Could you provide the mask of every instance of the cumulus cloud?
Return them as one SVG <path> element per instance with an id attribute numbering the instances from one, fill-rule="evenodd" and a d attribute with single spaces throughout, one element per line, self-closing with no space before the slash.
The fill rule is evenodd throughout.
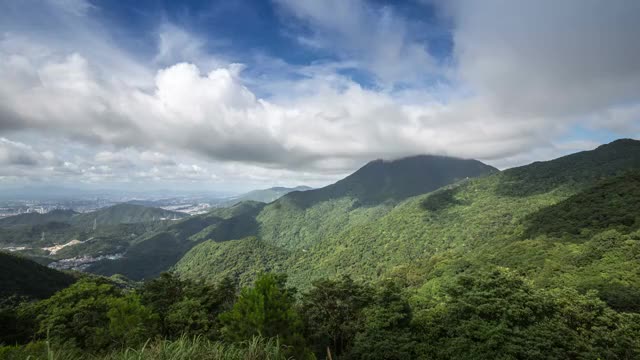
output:
<path id="1" fill-rule="evenodd" d="M 277 0 L 284 13 L 308 24 L 307 45 L 335 48 L 343 60 L 296 67 L 276 58 L 263 66 L 295 76 L 252 77 L 256 70 L 207 52 L 203 39 L 167 23 L 158 28 L 158 51 L 144 67 L 137 57 L 113 46 L 99 25 L 94 30 L 86 25 L 94 9 L 78 1 L 44 2 L 70 23 L 62 28 L 88 29 L 83 36 L 62 32 L 65 43 L 32 31 L 16 31 L 16 23 L 0 26 L 0 108 L 0 163 L 11 165 L 14 176 L 31 176 L 25 171 L 12 168 L 42 167 L 53 177 L 73 176 L 84 181 L 190 181 L 213 182 L 240 179 L 256 182 L 300 181 L 314 185 L 336 179 L 372 159 L 427 153 L 476 158 L 504 167 L 591 147 L 595 143 L 557 140 L 578 124 L 595 129 L 605 129 L 632 137 L 640 135 L 640 49 L 636 40 L 640 10 L 636 2 L 552 2 L 456 1 L 438 5 L 452 19 L 455 68 L 439 69 L 426 46 L 409 33 L 410 24 L 391 7 L 380 7 L 364 1 L 335 1 L 332 7 L 317 2 Z M 405 91 L 392 87 L 365 87 L 343 74 L 349 68 L 364 68 L 384 82 L 399 83 L 438 71 L 454 84 L 443 87 L 418 81 Z M 20 133 L 51 135 L 85 148 L 76 157 L 63 154 L 65 150 L 37 149 L 8 139 Z"/>

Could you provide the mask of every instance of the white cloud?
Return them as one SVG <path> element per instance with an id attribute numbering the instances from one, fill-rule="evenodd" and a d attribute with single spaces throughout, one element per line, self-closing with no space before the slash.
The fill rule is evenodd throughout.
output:
<path id="1" fill-rule="evenodd" d="M 438 69 L 426 48 L 409 35 L 407 22 L 390 7 L 377 7 L 363 1 L 336 1 L 333 8 L 316 2 L 279 0 L 279 4 L 311 27 L 314 47 L 335 44 L 344 61 L 292 66 L 278 58 L 259 63 L 277 74 L 267 78 L 253 76 L 255 70 L 206 52 L 205 40 L 169 24 L 159 27 L 158 54 L 144 67 L 136 57 L 112 45 L 101 28 L 88 28 L 92 8 L 75 8 L 76 1 L 68 3 L 73 14 L 59 15 L 72 22 L 66 27 L 88 29 L 84 36 L 62 32 L 64 39 L 52 40 L 36 32 L 5 31 L 0 37 L 0 135 L 0 163 L 11 164 L 4 176 L 26 177 L 43 175 L 30 168 L 44 167 L 46 176 L 93 182 L 121 181 L 232 182 L 255 184 L 262 182 L 320 184 L 334 180 L 372 159 L 426 153 L 478 158 L 502 167 L 555 156 L 594 144 L 590 142 L 571 143 L 557 140 L 577 123 L 630 136 L 639 136 L 640 50 L 636 42 L 638 10 L 636 3 L 585 2 L 585 6 L 553 5 L 544 1 L 532 3 L 491 1 L 482 4 L 460 0 L 446 7 L 454 20 L 456 69 Z M 407 91 L 363 87 L 340 73 L 351 67 L 372 72 L 384 82 L 402 82 L 438 71 L 455 76 L 460 88 L 444 88 L 418 82 Z M 63 139 L 71 143 L 35 149 L 8 138 L 22 132 Z M 298 76 L 276 76 L 281 72 Z"/>

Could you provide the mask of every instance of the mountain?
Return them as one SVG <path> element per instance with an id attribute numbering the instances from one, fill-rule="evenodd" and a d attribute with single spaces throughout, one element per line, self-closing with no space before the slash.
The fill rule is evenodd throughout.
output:
<path id="1" fill-rule="evenodd" d="M 397 202 L 412 196 L 429 192 L 454 182 L 495 172 L 499 170 L 476 160 L 467 160 L 440 156 L 420 155 L 391 161 L 381 160 L 376 160 L 369 163 L 344 179 L 323 188 L 309 191 L 293 193 L 286 197 L 286 201 L 289 201 L 303 208 L 310 207 L 320 202 L 347 197 L 353 198 L 360 205 L 373 205 L 387 201 Z"/>
<path id="2" fill-rule="evenodd" d="M 275 252 L 286 252 L 285 259 L 266 264 L 264 268 L 285 269 L 292 284 L 304 289 L 315 279 L 347 274 L 360 279 L 398 278 L 425 295 L 449 282 L 457 275 L 491 266 L 501 266 L 515 269 L 533 280 L 538 286 L 552 288 L 561 284 L 571 284 L 582 291 L 599 290 L 604 300 L 617 309 L 637 308 L 633 300 L 640 297 L 640 237 L 637 205 L 640 201 L 636 171 L 640 169 L 640 141 L 622 140 L 588 151 L 545 162 L 541 162 L 449 185 L 432 192 L 410 197 L 393 206 L 382 204 L 357 207 L 355 200 L 334 199 L 300 204 L 292 193 L 265 207 L 257 217 L 260 228 L 258 239 Z M 184 277 L 215 279 L 222 263 L 226 261 L 220 254 L 234 253 L 232 246 L 244 247 L 243 242 L 231 241 L 223 244 L 207 241 L 194 247 L 173 268 Z M 249 277 L 263 261 L 258 257 L 240 257 L 232 264 L 239 277 Z"/>
<path id="3" fill-rule="evenodd" d="M 307 186 L 298 186 L 293 188 L 283 187 L 274 187 L 266 189 L 256 190 L 251 191 L 233 198 L 222 203 L 222 206 L 231 206 L 244 201 L 254 201 L 268 203 L 272 202 L 289 193 L 296 191 L 305 191 L 313 189 Z"/>
<path id="4" fill-rule="evenodd" d="M 47 298 L 57 291 L 62 289 L 74 283 L 76 279 L 72 276 L 62 272 L 48 268 L 28 259 L 2 252 L 0 252 L 0 299 L 13 295 L 22 296 L 37 299 Z"/>
<path id="5" fill-rule="evenodd" d="M 122 203 L 116 205 L 104 208 L 91 212 L 77 215 L 72 218 L 71 223 L 76 226 L 91 227 L 95 224 L 98 225 L 107 225 L 126 224 L 157 221 L 164 220 L 177 220 L 188 216 L 188 214 L 151 207 L 127 203 Z"/>
<path id="6" fill-rule="evenodd" d="M 69 223 L 72 217 L 78 214 L 78 213 L 72 210 L 64 210 L 56 209 L 44 214 L 36 213 L 28 213 L 11 216 L 0 219 L 0 227 L 6 227 L 20 225 L 43 225 L 50 222 Z"/>
<path id="7" fill-rule="evenodd" d="M 303 249 L 319 242 L 329 233 L 335 233 L 355 223 L 374 221 L 402 201 L 409 197 L 430 192 L 444 186 L 475 177 L 488 175 L 499 171 L 476 160 L 467 160 L 447 157 L 422 155 L 390 161 L 378 160 L 370 162 L 344 179 L 323 188 L 302 192 L 293 192 L 266 206 L 257 219 L 260 224 L 260 239 L 288 249 Z"/>
<path id="8" fill-rule="evenodd" d="M 393 161 L 373 161 L 347 178 L 321 189 L 291 192 L 268 205 L 253 201 L 245 201 L 228 208 L 216 209 L 206 214 L 196 216 L 170 226 L 167 230 L 150 236 L 128 250 L 123 259 L 115 261 L 105 261 L 90 267 L 89 271 L 105 275 L 111 275 L 118 272 L 134 279 L 149 278 L 169 269 L 191 248 L 205 241 L 216 243 L 253 237 L 268 244 L 265 248 L 274 249 L 278 254 L 306 247 L 322 238 L 327 231 L 334 231 L 349 222 L 368 221 L 377 218 L 394 206 L 403 198 L 412 194 L 431 191 L 438 187 L 471 177 L 497 172 L 494 168 L 476 161 L 432 156 L 419 156 Z M 240 261 L 252 259 L 244 256 Z M 374 206 L 377 201 L 380 206 Z"/>

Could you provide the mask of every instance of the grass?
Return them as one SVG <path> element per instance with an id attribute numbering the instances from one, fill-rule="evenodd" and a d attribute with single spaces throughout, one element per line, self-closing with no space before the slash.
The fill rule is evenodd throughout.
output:
<path id="1" fill-rule="evenodd" d="M 0 347 L 0 359 L 12 360 L 16 359 L 41 360 L 78 360 L 83 359 L 106 360 L 188 360 L 192 359 L 209 360 L 283 360 L 287 359 L 284 346 L 280 345 L 277 339 L 254 338 L 250 341 L 234 344 L 230 344 L 212 341 L 199 337 L 190 338 L 185 335 L 176 340 L 167 340 L 149 341 L 137 348 L 128 348 L 105 354 L 98 355 L 82 353 L 70 348 L 63 348 L 57 349 L 51 346 L 48 341 L 35 343 L 24 346 L 8 346 Z"/>

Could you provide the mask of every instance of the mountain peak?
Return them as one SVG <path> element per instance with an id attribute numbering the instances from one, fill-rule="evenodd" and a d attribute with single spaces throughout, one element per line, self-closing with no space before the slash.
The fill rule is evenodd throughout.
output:
<path id="1" fill-rule="evenodd" d="M 409 197 L 429 192 L 457 181 L 499 171 L 494 168 L 479 161 L 432 155 L 416 155 L 393 160 L 378 159 L 368 163 L 352 174 L 336 183 L 320 189 L 292 193 L 284 197 L 300 206 L 309 206 L 317 202 L 344 197 L 353 197 L 363 204 L 373 204 L 388 201 L 399 201 Z"/>
<path id="2" fill-rule="evenodd" d="M 640 141 L 638 140 L 633 139 L 629 138 L 622 138 L 613 141 L 607 144 L 600 145 L 596 150 L 601 149 L 613 148 L 626 147 L 640 147 Z"/>

